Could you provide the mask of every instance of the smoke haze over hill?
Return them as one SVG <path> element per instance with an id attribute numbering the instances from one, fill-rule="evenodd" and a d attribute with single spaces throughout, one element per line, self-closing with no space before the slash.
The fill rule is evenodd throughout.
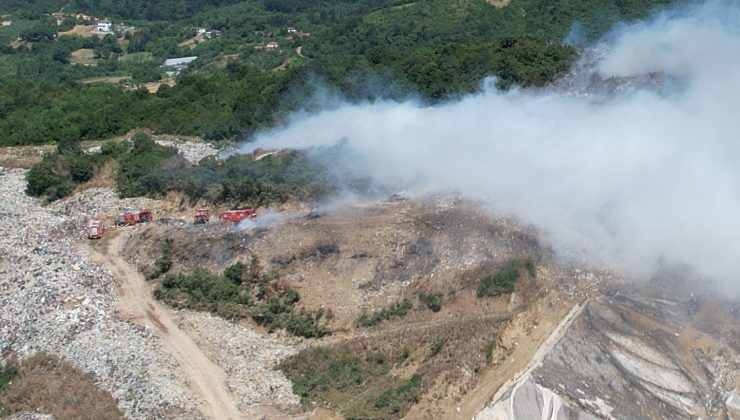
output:
<path id="1" fill-rule="evenodd" d="M 245 148 L 304 148 L 333 145 L 342 140 L 359 175 L 370 175 L 379 183 L 399 185 L 417 192 L 452 191 L 489 203 L 493 208 L 543 229 L 558 249 L 585 249 L 619 267 L 644 276 L 665 265 L 688 264 L 699 274 L 716 280 L 735 293 L 739 290 L 738 267 L 740 220 L 740 107 L 740 7 L 732 2 L 712 1 L 657 16 L 652 21 L 617 28 L 595 47 L 601 57 L 592 70 L 599 78 L 639 76 L 654 72 L 670 82 L 670 89 L 636 85 L 608 96 L 576 95 L 569 92 L 515 90 L 503 93 L 490 86 L 478 94 L 431 108 L 412 101 L 348 104 L 315 114 L 297 114 L 288 126 L 259 136 Z"/>

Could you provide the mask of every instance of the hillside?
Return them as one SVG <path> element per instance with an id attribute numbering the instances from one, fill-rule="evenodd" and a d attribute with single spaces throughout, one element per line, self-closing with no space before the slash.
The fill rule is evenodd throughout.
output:
<path id="1" fill-rule="evenodd" d="M 730 315 L 732 304 L 707 296 L 698 301 L 678 292 L 632 286 L 617 274 L 559 263 L 538 233 L 456 197 L 436 197 L 420 200 L 371 201 L 324 211 L 297 210 L 259 211 L 258 225 L 188 224 L 189 209 L 167 201 L 115 202 L 102 190 L 90 189 L 45 209 L 26 199 L 16 199 L 16 211 L 34 212 L 28 230 L 59 219 L 64 229 L 44 228 L 76 243 L 84 217 L 78 209 L 106 214 L 117 206 L 148 206 L 159 215 L 176 216 L 167 223 L 109 229 L 103 242 L 80 243 L 63 251 L 44 246 L 39 257 L 23 260 L 21 247 L 3 265 L 7 273 L 16 273 L 22 260 L 36 266 L 35 258 L 65 258 L 76 262 L 61 271 L 53 264 L 48 269 L 58 280 L 9 288 L 2 318 L 15 332 L 7 346 L 25 356 L 38 348 L 65 355 L 80 370 L 95 366 L 95 381 L 115 396 L 124 415 L 135 418 L 201 413 L 208 418 L 251 418 L 255 416 L 367 416 L 421 418 L 456 418 L 460 413 L 472 417 L 528 368 L 530 384 L 553 391 L 566 407 L 580 407 L 581 415 L 596 415 L 605 407 L 616 407 L 628 417 L 647 407 L 662 407 L 663 394 L 655 392 L 648 372 L 639 379 L 622 358 L 630 356 L 637 336 L 654 364 L 682 372 L 696 389 L 691 407 L 655 408 L 658 417 L 690 413 L 722 419 L 730 408 L 725 397 L 732 389 L 737 372 L 734 360 L 738 330 Z M 249 302 L 235 324 L 218 319 L 231 313 L 213 307 L 211 314 L 189 310 L 186 291 L 178 302 L 152 299 L 174 273 L 188 274 L 202 268 L 215 274 L 239 261 L 251 268 L 241 284 L 259 280 L 268 294 L 293 289 L 300 295 L 293 313 L 332 313 L 319 323 L 326 331 L 320 338 L 301 339 L 261 321 L 254 315 L 263 309 Z M 579 402 L 578 381 L 596 382 L 589 367 L 568 360 L 614 359 L 607 384 L 621 381 L 646 387 L 638 399 L 613 400 L 635 392 L 623 390 L 618 394 L 595 390 L 585 398 L 605 404 L 585 405 Z M 505 270 L 510 261 L 533 261 L 533 271 L 520 266 L 513 292 L 488 297 L 479 291 L 486 276 Z M 316 378 L 305 366 L 326 369 L 324 351 L 329 351 L 334 363 L 359 363 L 356 374 L 327 371 Z M 148 284 L 143 277 L 161 259 L 165 243 L 171 247 L 172 265 L 163 277 Z M 10 192 L 17 186 L 21 170 L 2 173 Z M 106 292 L 102 296 L 86 288 L 84 278 L 94 278 Z M 131 376 L 146 393 L 124 391 Z M 33 331 L 48 330 L 53 324 L 55 332 L 40 341 Z M 408 309 L 381 312 L 408 300 Z M 94 347 L 106 342 L 105 362 Z M 345 380 L 360 380 L 360 387 L 340 386 Z M 75 313 L 62 327 L 52 321 Z M 602 353 L 571 357 L 569 353 L 594 351 Z M 701 352 L 691 343 L 701 336 Z M 34 322 L 28 316 L 31 307 L 37 315 Z M 707 392 L 715 393 L 711 401 L 702 396 Z M 572 384 L 562 393 L 559 384 Z M 139 343 L 135 353 L 128 343 Z M 263 299 L 252 290 L 252 299 Z M 114 362 L 116 370 L 104 368 Z"/>
<path id="2" fill-rule="evenodd" d="M 125 7 L 109 2 L 34 2 L 26 8 L 15 2 L 0 2 L 0 11 L 7 14 L 9 26 L 0 27 L 0 43 L 7 45 L 0 52 L 0 85 L 4 92 L 0 124 L 0 145 L 24 145 L 100 139 L 143 127 L 166 133 L 200 135 L 212 139 L 230 139 L 248 136 L 258 129 L 279 124 L 291 110 L 321 108 L 317 86 L 325 86 L 352 101 L 416 97 L 434 103 L 479 90 L 483 78 L 498 75 L 500 87 L 541 86 L 556 79 L 569 69 L 575 58 L 574 48 L 564 41 L 575 27 L 584 41 L 596 39 L 618 21 L 638 19 L 669 3 L 665 0 L 642 2 L 557 1 L 544 6 L 535 0 L 517 0 L 500 9 L 482 0 L 459 2 L 428 0 L 406 4 L 368 0 L 360 2 L 285 2 L 267 1 L 252 3 L 163 1 L 153 7 L 147 2 L 126 3 Z M 177 75 L 161 67 L 166 58 L 198 56 L 185 72 Z M 114 19 L 113 30 L 91 36 L 75 31 L 105 18 Z M 57 19 L 47 13 L 61 13 Z"/>
<path id="3" fill-rule="evenodd" d="M 740 296 L 736 265 L 740 181 L 735 102 L 740 93 L 739 6 L 718 0 L 689 5 L 679 0 L 348 0 L 164 1 L 0 0 L 0 381 L 0 417 L 17 420 L 114 419 L 384 419 L 567 420 L 572 419 L 740 419 Z"/>

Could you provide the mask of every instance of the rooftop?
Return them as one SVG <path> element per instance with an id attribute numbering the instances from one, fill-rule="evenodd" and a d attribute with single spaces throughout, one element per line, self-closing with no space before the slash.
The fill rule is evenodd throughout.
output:
<path id="1" fill-rule="evenodd" d="M 163 67 L 174 66 L 183 64 L 187 64 L 197 59 L 199 57 L 195 56 L 188 56 L 190 57 L 173 58 L 165 60 Z"/>

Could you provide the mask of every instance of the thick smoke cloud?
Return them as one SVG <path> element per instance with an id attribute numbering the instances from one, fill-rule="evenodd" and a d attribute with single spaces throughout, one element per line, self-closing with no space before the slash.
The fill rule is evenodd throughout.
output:
<path id="1" fill-rule="evenodd" d="M 602 79 L 612 77 L 649 81 L 604 96 L 553 90 L 500 92 L 489 86 L 482 93 L 431 108 L 417 103 L 379 102 L 344 106 L 311 115 L 297 115 L 288 127 L 261 135 L 248 148 L 307 148 L 344 142 L 344 147 L 356 158 L 356 170 L 380 182 L 403 186 L 419 192 L 452 191 L 486 202 L 500 212 L 512 215 L 545 231 L 557 249 L 588 249 L 593 256 L 639 275 L 648 275 L 662 265 L 689 264 L 700 274 L 719 282 L 735 293 L 740 289 L 740 108 L 740 7 L 732 3 L 715 1 L 660 15 L 648 22 L 618 28 L 593 49 L 600 57 L 589 70 Z M 657 78 L 667 81 L 661 89 L 650 85 Z"/>

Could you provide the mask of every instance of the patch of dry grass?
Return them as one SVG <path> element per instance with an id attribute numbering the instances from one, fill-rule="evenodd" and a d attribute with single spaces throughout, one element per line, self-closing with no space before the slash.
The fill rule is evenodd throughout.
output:
<path id="1" fill-rule="evenodd" d="M 96 65 L 96 61 L 94 57 L 94 51 L 91 49 L 86 49 L 82 48 L 84 49 L 79 49 L 72 52 L 69 59 L 71 64 L 83 65 L 88 66 L 92 66 Z"/>
<path id="2" fill-rule="evenodd" d="M 123 413 L 119 409 L 115 400 L 111 394 L 96 387 L 93 377 L 78 370 L 68 362 L 57 357 L 42 352 L 23 361 L 18 374 L 13 381 L 4 388 L 0 394 L 0 414 L 10 414 L 27 411 L 53 415 L 57 420 L 73 420 L 124 419 Z"/>

